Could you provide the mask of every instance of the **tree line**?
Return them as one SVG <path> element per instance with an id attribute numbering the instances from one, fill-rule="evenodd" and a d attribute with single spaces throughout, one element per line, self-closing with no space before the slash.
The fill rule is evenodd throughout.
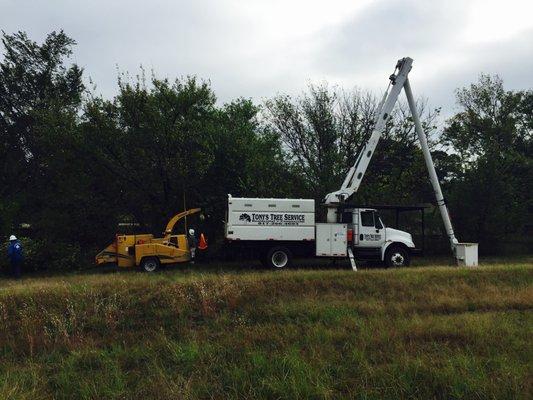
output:
<path id="1" fill-rule="evenodd" d="M 132 221 L 148 232 L 160 233 L 169 217 L 187 207 L 202 207 L 208 217 L 203 228 L 219 240 L 227 195 L 254 197 L 306 197 L 320 201 L 325 194 L 339 187 L 359 148 L 370 134 L 379 100 L 373 93 L 361 90 L 344 90 L 324 84 L 312 85 L 300 96 L 279 95 L 260 104 L 242 97 L 220 105 L 209 82 L 193 76 L 162 80 L 144 71 L 132 79 L 125 74 L 119 74 L 117 95 L 107 100 L 85 86 L 83 68 L 68 61 L 77 43 L 62 31 L 50 33 L 40 45 L 23 33 L 2 33 L 3 57 L 0 62 L 0 164 L 3 169 L 0 202 L 0 234 L 5 237 L 12 233 L 28 237 L 30 258 L 35 267 L 69 267 L 113 239 L 119 222 Z M 423 100 L 417 101 L 424 127 L 459 239 L 479 242 L 481 253 L 525 252 L 531 249 L 532 169 L 533 90 L 505 91 L 502 78 L 482 74 L 477 82 L 456 91 L 458 112 L 443 122 L 438 109 L 429 109 Z M 355 201 L 361 204 L 434 204 L 434 198 L 408 108 L 403 104 L 397 105 Z M 429 231 L 439 235 L 442 231 L 439 215 L 431 208 L 426 210 Z"/>

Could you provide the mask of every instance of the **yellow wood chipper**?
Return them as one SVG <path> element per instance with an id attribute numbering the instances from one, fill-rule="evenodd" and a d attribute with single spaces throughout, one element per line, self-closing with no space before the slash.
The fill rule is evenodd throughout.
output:
<path id="1" fill-rule="evenodd" d="M 114 242 L 107 246 L 106 248 L 96 255 L 96 262 L 98 265 L 108 263 L 115 263 L 120 267 L 129 267 L 140 266 L 145 272 L 152 272 L 158 269 L 160 265 L 186 262 L 191 260 L 191 255 L 186 234 L 172 234 L 175 225 L 183 218 L 192 214 L 198 213 L 201 209 L 198 208 L 185 211 L 178 214 L 171 218 L 166 227 L 163 238 L 156 238 L 151 234 L 117 234 Z"/>

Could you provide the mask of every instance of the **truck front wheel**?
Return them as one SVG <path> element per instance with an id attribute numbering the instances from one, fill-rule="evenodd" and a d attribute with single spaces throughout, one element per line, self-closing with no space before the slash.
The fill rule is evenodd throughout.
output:
<path id="1" fill-rule="evenodd" d="M 405 248 L 401 246 L 395 245 L 391 245 L 387 250 L 385 256 L 385 262 L 387 267 L 391 268 L 404 267 L 409 266 L 410 262 L 409 252 Z"/>
<path id="2" fill-rule="evenodd" d="M 274 247 L 268 251 L 266 260 L 269 267 L 277 269 L 281 269 L 290 266 L 292 259 L 292 255 L 289 249 L 282 247 Z"/>
<path id="3" fill-rule="evenodd" d="M 147 257 L 142 259 L 140 266 L 141 266 L 142 271 L 147 272 L 153 272 L 157 270 L 159 268 L 160 264 L 158 258 L 154 257 Z"/>

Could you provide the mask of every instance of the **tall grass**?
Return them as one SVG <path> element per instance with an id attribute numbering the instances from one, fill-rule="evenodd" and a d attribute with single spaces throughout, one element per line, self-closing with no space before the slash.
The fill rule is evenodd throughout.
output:
<path id="1" fill-rule="evenodd" d="M 0 399 L 118 399 L 279 398 L 283 399 L 332 398 L 389 399 L 406 398 L 440 399 L 461 398 L 532 398 L 532 388 L 533 264 L 520 264 L 466 269 L 445 268 L 363 271 L 356 273 L 334 270 L 232 273 L 221 274 L 168 272 L 154 275 L 136 273 L 27 279 L 15 284 L 4 281 L 0 296 Z"/>

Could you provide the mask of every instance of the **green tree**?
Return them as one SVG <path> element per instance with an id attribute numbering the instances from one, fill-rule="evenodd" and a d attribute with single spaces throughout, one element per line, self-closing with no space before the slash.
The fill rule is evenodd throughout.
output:
<path id="1" fill-rule="evenodd" d="M 308 92 L 295 99 L 288 96 L 278 96 L 267 103 L 267 121 L 272 130 L 279 134 L 290 155 L 289 161 L 296 172 L 302 176 L 308 191 L 315 199 L 320 200 L 328 193 L 339 188 L 348 170 L 355 161 L 361 147 L 371 135 L 378 104 L 377 99 L 369 93 L 360 91 L 346 92 L 336 89 L 331 89 L 324 85 L 315 86 L 311 85 Z M 427 200 L 427 193 L 431 193 L 429 184 L 420 185 L 421 177 L 427 176 L 411 118 L 404 104 L 400 104 L 395 110 L 387 125 L 360 190 L 355 200 L 359 202 L 377 202 L 400 203 Z M 424 115 L 423 121 L 424 129 L 429 136 L 435 129 L 434 123 L 439 111 L 426 112 L 425 102 L 419 101 L 419 112 Z M 419 196 L 421 189 L 425 192 L 425 196 Z M 422 182 L 428 182 L 427 178 Z"/>
<path id="2" fill-rule="evenodd" d="M 497 251 L 501 241 L 513 234 L 522 233 L 527 222 L 527 215 L 532 206 L 531 199 L 533 172 L 531 153 L 531 139 L 533 115 L 531 108 L 532 91 L 505 91 L 502 79 L 497 76 L 481 75 L 478 82 L 457 91 L 457 101 L 462 110 L 449 120 L 443 135 L 443 142 L 456 150 L 461 160 L 462 172 L 454 187 L 453 202 L 454 222 L 467 238 L 478 240 L 488 250 Z"/>
<path id="3" fill-rule="evenodd" d="M 152 78 L 148 87 L 141 76 L 134 84 L 119 78 L 119 93 L 112 102 L 97 98 L 90 99 L 85 108 L 83 128 L 86 148 L 92 148 L 92 155 L 102 178 L 98 189 L 110 199 L 110 206 L 115 209 L 118 217 L 129 217 L 148 226 L 159 234 L 168 217 L 184 208 L 184 195 L 188 206 L 195 206 L 201 197 L 199 183 L 209 168 L 212 158 L 209 142 L 216 116 L 215 97 L 207 82 L 198 82 L 194 77 L 172 81 Z"/>
<path id="4" fill-rule="evenodd" d="M 31 41 L 23 31 L 12 35 L 2 33 L 4 57 L 0 64 L 0 161 L 2 169 L 1 200 L 0 208 L 3 234 L 13 230 L 22 222 L 31 222 L 34 230 L 44 229 L 47 235 L 61 230 L 62 222 L 53 219 L 58 215 L 49 212 L 58 197 L 67 200 L 68 196 L 62 192 L 64 172 L 72 165 L 73 158 L 69 151 L 75 139 L 77 113 L 81 104 L 84 87 L 82 81 L 82 69 L 75 64 L 67 66 L 65 61 L 71 54 L 75 42 L 61 31 L 49 33 L 41 45 Z M 58 212 L 65 215 L 64 208 L 59 207 Z M 54 230 L 47 230 L 46 226 L 54 226 Z"/>
<path id="5" fill-rule="evenodd" d="M 119 93 L 113 102 L 97 98 L 91 99 L 86 106 L 82 126 L 85 148 L 91 149 L 93 175 L 101 177 L 95 189 L 109 199 L 106 204 L 114 212 L 113 225 L 118 221 L 130 218 L 154 233 L 159 233 L 169 217 L 184 208 L 202 207 L 212 218 L 207 222 L 209 233 L 221 230 L 227 195 L 258 196 L 286 195 L 291 177 L 284 163 L 280 141 L 274 133 L 262 130 L 257 119 L 258 108 L 249 100 L 239 99 L 221 107 L 216 106 L 215 96 L 207 82 L 200 82 L 193 77 L 171 81 L 152 78 L 148 85 L 142 76 L 133 83 L 119 80 Z"/>

